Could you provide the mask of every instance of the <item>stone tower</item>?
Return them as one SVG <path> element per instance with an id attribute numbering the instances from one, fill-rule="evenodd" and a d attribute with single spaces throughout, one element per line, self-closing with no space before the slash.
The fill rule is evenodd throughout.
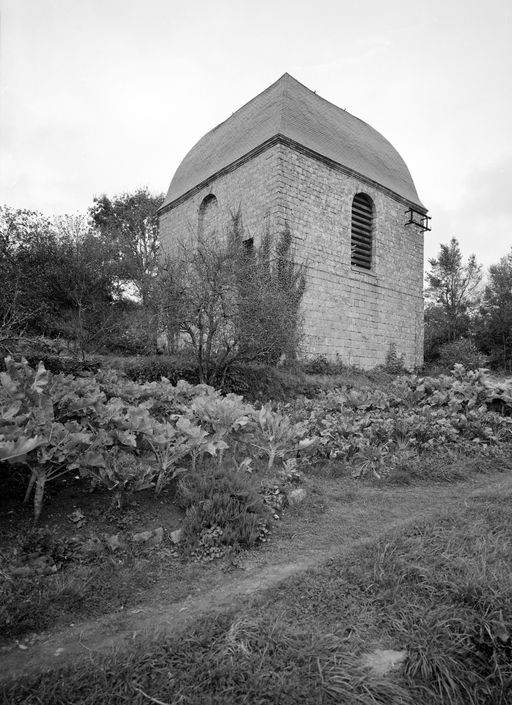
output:
<path id="1" fill-rule="evenodd" d="M 176 171 L 159 214 L 162 249 L 172 250 L 173 238 L 184 238 L 192 227 L 208 231 L 225 228 L 233 211 L 241 207 L 246 237 L 257 242 L 267 222 L 274 233 L 279 233 L 287 221 L 294 236 L 296 260 L 308 263 L 308 286 L 303 300 L 304 338 L 303 353 L 308 356 L 322 355 L 367 369 L 384 362 L 391 343 L 410 369 L 423 362 L 423 233 L 427 228 L 427 211 L 420 201 L 407 166 L 393 146 L 372 127 L 317 95 L 286 73 L 280 79 L 208 133 L 189 151 Z"/>

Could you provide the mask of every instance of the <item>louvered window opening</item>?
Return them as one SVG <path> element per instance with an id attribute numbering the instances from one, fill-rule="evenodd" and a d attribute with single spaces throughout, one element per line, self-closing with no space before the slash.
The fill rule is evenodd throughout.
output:
<path id="1" fill-rule="evenodd" d="M 357 194 L 354 198 L 352 208 L 351 245 L 351 264 L 366 269 L 371 269 L 372 265 L 372 236 L 373 214 L 373 207 L 371 199 L 364 194 Z"/>

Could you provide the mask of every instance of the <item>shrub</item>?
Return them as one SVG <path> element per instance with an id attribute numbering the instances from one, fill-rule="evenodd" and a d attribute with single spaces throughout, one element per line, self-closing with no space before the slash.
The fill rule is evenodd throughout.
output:
<path id="1" fill-rule="evenodd" d="M 96 373 L 101 367 L 101 362 L 97 360 L 86 360 L 86 361 L 71 357 L 63 357 L 56 355 L 27 355 L 26 358 L 30 366 L 36 369 L 40 361 L 44 364 L 45 369 L 56 375 L 63 373 L 67 375 L 79 376 L 85 372 L 89 372 Z"/>
<path id="2" fill-rule="evenodd" d="M 181 378 L 192 384 L 197 384 L 199 380 L 197 365 L 194 361 L 187 360 L 174 356 L 167 356 L 155 355 L 141 358 L 135 361 L 123 366 L 123 370 L 127 377 L 134 381 L 143 383 L 148 382 L 160 381 L 162 377 L 166 377 L 175 385 Z"/>
<path id="3" fill-rule="evenodd" d="M 96 372 L 101 366 L 99 359 L 89 357 L 87 361 L 65 353 L 65 344 L 61 339 L 52 340 L 41 336 L 30 340 L 17 339 L 12 347 L 12 353 L 10 357 L 19 362 L 23 356 L 32 368 L 37 369 L 39 362 L 43 362 L 45 369 L 54 374 L 63 374 L 79 375 L 84 372 Z M 0 358 L 0 370 L 5 372 L 6 366 L 3 354 Z"/>
<path id="4" fill-rule="evenodd" d="M 289 370 L 261 364 L 235 363 L 226 371 L 222 384 L 222 393 L 234 393 L 242 396 L 249 401 L 276 400 L 284 400 L 302 395 L 313 396 L 318 392 L 318 386 L 305 379 L 301 370 Z"/>
<path id="5" fill-rule="evenodd" d="M 295 359 L 301 328 L 300 303 L 306 286 L 306 265 L 295 263 L 293 253 L 293 237 L 287 223 L 281 233 L 274 233 L 265 228 L 258 246 L 254 247 L 243 232 L 242 215 L 240 209 L 232 216 L 226 233 L 211 233 L 206 237 L 199 231 L 197 236 L 175 241 L 166 259 L 162 263 L 159 281 L 159 294 L 161 310 L 161 324 L 169 336 L 169 341 L 177 341 L 192 352 L 197 363 L 200 383 L 218 384 L 228 367 L 236 360 L 250 360 L 274 365 L 283 354 L 289 359 Z"/>
<path id="6" fill-rule="evenodd" d="M 449 370 L 453 369 L 456 364 L 460 364 L 466 369 L 478 369 L 486 366 L 487 362 L 487 358 L 477 349 L 475 344 L 472 340 L 465 338 L 461 338 L 457 340 L 440 346 L 440 351 L 439 362 L 441 366 Z"/>
<path id="7" fill-rule="evenodd" d="M 252 548 L 267 536 L 270 523 L 270 515 L 258 490 L 257 480 L 251 475 L 211 464 L 206 470 L 190 472 L 180 480 L 176 496 L 177 504 L 187 512 L 182 526 L 185 549 L 201 561 L 223 556 L 228 548 L 236 550 Z"/>
<path id="8" fill-rule="evenodd" d="M 342 373 L 346 368 L 338 357 L 335 361 L 328 360 L 325 356 L 321 355 L 307 360 L 302 363 L 302 369 L 304 373 L 314 375 L 337 375 Z"/>
<path id="9" fill-rule="evenodd" d="M 404 354 L 399 356 L 396 349 L 396 345 L 393 341 L 389 345 L 385 360 L 384 369 L 387 372 L 391 374 L 402 374 L 406 371 L 405 368 L 405 363 Z"/>
<path id="10" fill-rule="evenodd" d="M 232 393 L 243 396 L 247 401 L 268 400 L 282 400 L 301 395 L 312 396 L 318 392 L 318 386 L 305 378 L 301 370 L 292 370 L 277 368 L 266 364 L 236 362 L 229 366 L 215 386 L 224 394 Z M 170 380 L 173 385 L 182 379 L 192 384 L 198 384 L 199 378 L 197 363 L 193 360 L 176 356 L 154 355 L 119 365 L 128 378 L 139 383 L 160 381 L 162 376 Z"/>

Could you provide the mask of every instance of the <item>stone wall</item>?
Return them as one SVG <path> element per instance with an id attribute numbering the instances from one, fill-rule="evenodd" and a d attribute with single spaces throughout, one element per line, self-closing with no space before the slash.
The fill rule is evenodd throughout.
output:
<path id="1" fill-rule="evenodd" d="M 277 216 L 279 212 L 279 205 L 282 195 L 278 186 L 280 169 L 280 145 L 276 144 L 239 165 L 236 169 L 217 176 L 192 195 L 163 213 L 160 218 L 160 235 L 163 248 L 171 249 L 174 239 L 187 237 L 197 230 L 200 207 L 206 197 L 213 193 L 217 200 L 217 226 L 220 232 L 228 227 L 231 212 L 236 211 L 240 206 L 242 213 L 245 237 L 254 239 L 255 243 L 259 241 L 267 220 L 273 230 L 277 225 Z"/>
<path id="2" fill-rule="evenodd" d="M 192 227 L 196 229 L 200 205 L 209 193 L 217 198 L 218 228 L 227 227 L 230 212 L 241 206 L 246 235 L 258 241 L 267 219 L 273 232 L 279 232 L 287 219 L 296 242 L 296 258 L 308 263 L 308 287 L 303 301 L 304 323 L 303 352 L 308 355 L 322 355 L 364 368 L 370 368 L 384 362 L 391 343 L 395 343 L 397 353 L 405 356 L 406 367 L 421 365 L 423 358 L 423 235 L 416 226 L 405 226 L 408 204 L 384 189 L 352 174 L 334 164 L 285 143 L 276 143 L 231 170 L 226 170 L 191 196 L 161 215 L 160 229 L 163 248 L 172 249 L 173 237 L 186 237 Z M 351 266 L 351 208 L 353 196 L 360 191 L 373 199 L 375 211 L 372 271 L 362 270 Z"/>
<path id="3" fill-rule="evenodd" d="M 398 355 L 404 354 L 406 365 L 411 368 L 423 363 L 423 233 L 414 226 L 406 226 L 408 205 L 392 194 L 307 154 L 283 145 L 280 154 L 280 169 L 284 195 L 282 209 L 283 217 L 287 219 L 298 243 L 298 254 L 308 262 L 308 289 L 304 298 L 305 326 L 305 349 L 311 354 L 334 358 L 338 352 L 342 362 L 368 368 L 384 362 L 391 343 L 395 343 Z M 354 195 L 360 192 L 367 194 L 373 200 L 375 211 L 372 271 L 367 271 L 351 266 L 351 206 Z"/>

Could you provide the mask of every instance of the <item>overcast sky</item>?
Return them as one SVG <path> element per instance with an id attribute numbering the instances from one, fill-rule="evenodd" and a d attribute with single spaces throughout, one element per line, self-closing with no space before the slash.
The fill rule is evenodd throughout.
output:
<path id="1" fill-rule="evenodd" d="M 486 267 L 510 251 L 512 244 L 512 0 L 215 0 L 1 0 L 1 204 L 37 210 L 49 215 L 87 211 L 95 194 L 113 195 L 147 185 L 153 192 L 165 192 L 182 158 L 203 135 L 287 72 L 323 97 L 370 124 L 393 144 L 409 166 L 421 199 L 432 215 L 432 232 L 426 234 L 426 258 L 434 256 L 453 235 L 459 239 L 464 256 L 474 253 Z"/>

